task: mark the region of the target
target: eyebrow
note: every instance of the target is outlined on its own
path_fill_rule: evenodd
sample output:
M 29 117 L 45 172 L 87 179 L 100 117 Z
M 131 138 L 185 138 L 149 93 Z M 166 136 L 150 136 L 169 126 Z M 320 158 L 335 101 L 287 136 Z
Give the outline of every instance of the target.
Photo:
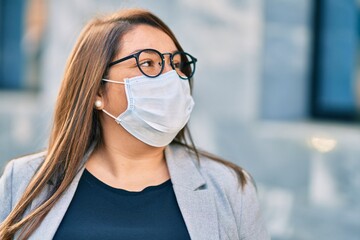
M 151 49 L 153 48 L 144 48 L 142 49 L 137 49 L 124 56 L 124 57 L 135 54 L 136 53 L 145 49 Z M 172 54 L 178 51 L 180 51 L 176 49 L 176 50 L 171 51 L 170 53 L 172 53 Z M 160 52 L 159 50 L 155 49 L 153 49 L 159 51 Z
M 135 50 L 132 52 L 127 55 L 131 55 L 143 50 L 145 49 L 138 49 L 136 50 Z
M 119 55 L 115 56 L 115 59 L 121 59 L 134 54 L 142 50 L 143 49 L 138 49 L 136 50 L 135 50 L 129 53 L 122 56 L 117 56 Z

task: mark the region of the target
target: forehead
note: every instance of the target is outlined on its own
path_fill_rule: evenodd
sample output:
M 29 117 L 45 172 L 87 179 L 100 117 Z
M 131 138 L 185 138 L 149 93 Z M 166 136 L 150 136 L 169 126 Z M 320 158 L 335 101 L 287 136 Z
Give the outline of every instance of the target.
M 142 49 L 150 48 L 155 49 L 161 52 L 172 52 L 177 50 L 174 41 L 165 33 L 161 30 L 157 28 L 151 26 L 145 25 L 138 25 L 124 35 L 121 40 L 120 44 L 121 48 L 117 56 L 122 57 L 128 55 Z

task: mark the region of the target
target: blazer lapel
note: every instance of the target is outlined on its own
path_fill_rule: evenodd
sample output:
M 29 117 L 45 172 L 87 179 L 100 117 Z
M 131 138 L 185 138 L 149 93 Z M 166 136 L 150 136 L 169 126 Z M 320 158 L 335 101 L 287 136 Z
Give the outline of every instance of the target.
M 68 188 L 46 216 L 39 226 L 34 232 L 29 239 L 31 240 L 44 239 L 52 239 L 54 236 L 67 210 L 69 206 L 77 188 L 78 183 L 83 172 L 84 168 L 81 168 L 80 170 Z M 45 194 L 41 194 L 34 202 L 41 202 L 43 197 L 45 197 Z
M 29 240 L 46 239 L 52 239 L 54 236 L 68 208 L 75 193 L 80 179 L 84 170 L 84 165 L 87 160 L 92 152 L 94 148 L 95 144 L 92 144 L 87 152 L 84 156 L 81 163 L 79 170 L 77 174 L 67 189 L 46 216 L 39 226 L 30 237 Z M 51 187 L 49 184 L 45 190 L 35 199 L 31 205 L 31 209 L 33 209 L 45 199 Z
M 212 192 L 207 188 L 206 184 L 190 154 L 182 147 L 170 146 L 165 149 L 166 159 L 178 204 L 190 235 L 191 239 L 203 239 L 212 240 L 219 239 L 219 230 L 216 206 Z

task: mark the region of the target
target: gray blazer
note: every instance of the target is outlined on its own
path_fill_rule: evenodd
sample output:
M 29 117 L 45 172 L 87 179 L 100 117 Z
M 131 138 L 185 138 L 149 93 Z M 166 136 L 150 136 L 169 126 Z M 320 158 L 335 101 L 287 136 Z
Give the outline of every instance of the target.
M 183 147 L 175 146 L 168 146 L 165 151 L 167 163 L 177 200 L 191 238 L 195 240 L 213 240 L 224 239 L 233 240 L 238 239 L 259 240 L 270 239 L 265 228 L 260 212 L 256 191 L 250 180 L 243 189 L 239 188 L 235 173 L 227 167 L 210 159 L 202 158 L 198 161 L 187 152 Z M 40 153 L 10 161 L 0 179 L 0 224 L 5 219 L 18 201 L 35 172 L 44 159 L 45 153 Z M 31 236 L 32 240 L 45 239 L 52 239 L 73 197 L 84 168 L 81 168 L 70 186 Z M 33 202 L 26 213 L 37 206 L 47 194 L 51 186 L 47 187 Z M 90 151 L 84 158 L 84 162 L 89 157 Z

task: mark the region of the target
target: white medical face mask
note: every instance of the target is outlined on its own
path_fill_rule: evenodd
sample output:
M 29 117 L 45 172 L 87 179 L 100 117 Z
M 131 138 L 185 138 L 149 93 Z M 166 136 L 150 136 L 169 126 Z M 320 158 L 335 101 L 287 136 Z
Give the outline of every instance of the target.
M 185 126 L 189 119 L 194 105 L 193 99 L 190 93 L 190 89 L 188 80 L 184 80 L 179 77 L 175 70 L 173 70 L 154 78 L 150 78 L 145 75 L 127 79 L 121 82 L 105 79 L 101 79 L 108 82 L 124 84 L 128 103 L 126 111 L 116 117 L 111 114 L 104 109 L 103 112 L 115 119 L 115 121 L 135 137 L 147 144 L 156 147 L 162 147 L 168 145 L 176 136 L 181 129 Z

